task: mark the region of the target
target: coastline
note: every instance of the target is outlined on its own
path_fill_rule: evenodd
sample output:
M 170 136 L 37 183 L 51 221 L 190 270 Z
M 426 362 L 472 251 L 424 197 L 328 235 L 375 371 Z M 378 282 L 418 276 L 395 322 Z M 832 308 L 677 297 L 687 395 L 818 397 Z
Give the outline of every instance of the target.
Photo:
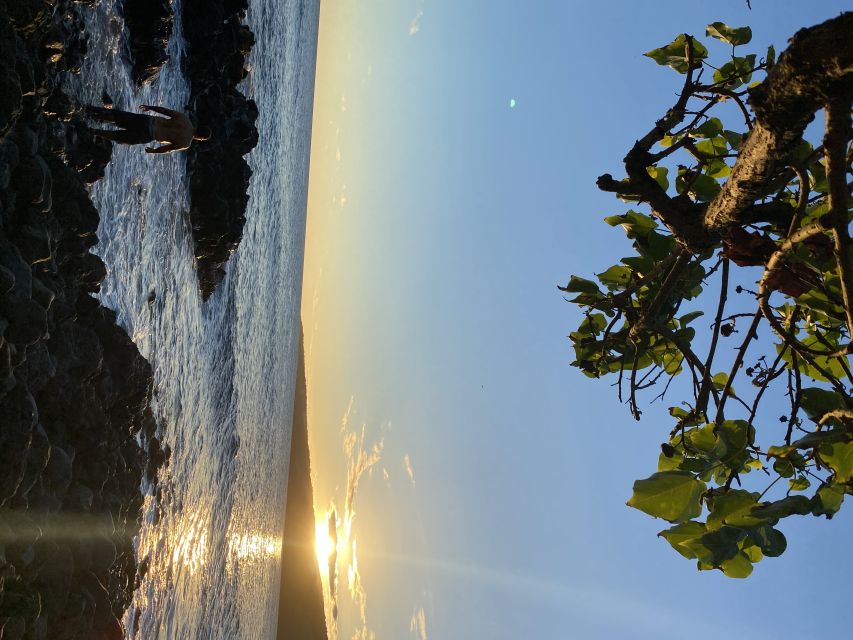
M 0 627 L 4 638 L 122 638 L 121 619 L 139 576 L 133 543 L 143 496 L 139 490 L 144 476 L 150 483 L 167 455 L 159 449 L 151 407 L 151 369 L 126 334 L 116 325 L 115 314 L 94 299 L 106 271 L 102 260 L 88 251 L 96 244 L 99 217 L 84 186 L 102 177 L 112 148 L 89 134 L 80 109 L 60 88 L 62 74 L 77 72 L 88 47 L 78 5 L 68 0 L 0 0 L 0 235 L 0 511 Z
M 297 380 L 295 395 L 284 531 L 283 532 L 277 639 L 326 640 L 327 636 L 322 589 L 319 568 L 315 552 L 315 520 L 313 502 L 313 491 L 310 472 L 310 453 L 308 441 L 307 396 L 304 343 L 304 335 L 300 340 Z

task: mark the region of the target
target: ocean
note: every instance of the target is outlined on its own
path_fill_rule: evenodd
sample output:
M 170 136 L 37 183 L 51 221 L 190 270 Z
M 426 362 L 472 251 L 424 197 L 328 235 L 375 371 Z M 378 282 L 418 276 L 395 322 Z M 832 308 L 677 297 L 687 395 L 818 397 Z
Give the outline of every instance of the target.
M 257 40 L 248 60 L 250 73 L 242 88 L 259 106 L 259 144 L 247 158 L 253 170 L 243 240 L 228 263 L 225 280 L 207 301 L 202 301 L 197 283 L 187 211 L 188 194 L 184 154 L 148 155 L 140 147 L 116 146 L 105 177 L 91 187 L 91 195 L 101 217 L 96 251 L 108 269 L 99 295 L 153 366 L 155 390 L 153 406 L 161 442 L 172 450 L 169 464 L 161 470 L 156 486 L 145 486 L 143 524 L 137 542 L 139 562 L 147 569 L 124 620 L 130 639 L 262 639 L 275 635 L 280 558 L 298 346 L 307 189 L 319 8 L 319 0 L 252 0 L 247 21 Z M 103 90 L 111 95 L 117 108 L 135 111 L 141 103 L 182 109 L 190 92 L 179 62 L 185 46 L 181 33 L 181 0 L 174 0 L 175 20 L 168 61 L 154 81 L 138 89 L 133 83 L 124 51 L 125 37 L 115 0 L 102 0 L 85 13 L 90 49 L 80 75 L 69 79 L 69 92 L 82 102 L 99 105 Z

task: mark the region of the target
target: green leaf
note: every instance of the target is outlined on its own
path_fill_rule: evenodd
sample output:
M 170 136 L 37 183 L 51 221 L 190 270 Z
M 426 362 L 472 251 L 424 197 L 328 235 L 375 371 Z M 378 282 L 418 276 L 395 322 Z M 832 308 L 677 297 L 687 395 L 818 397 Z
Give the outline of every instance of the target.
M 803 388 L 800 403 L 807 416 L 812 420 L 817 421 L 826 413 L 833 410 L 843 408 L 845 404 L 844 398 L 837 392 L 815 387 Z
M 668 66 L 680 73 L 686 73 L 688 69 L 687 44 L 687 34 L 682 34 L 677 37 L 669 44 L 663 47 L 646 52 L 644 55 L 653 59 L 660 65 Z M 697 68 L 701 66 L 701 61 L 707 57 L 707 50 L 701 42 L 693 37 L 693 67 Z
M 714 199 L 721 189 L 719 183 L 708 175 L 700 174 L 693 179 L 689 189 L 690 193 L 698 200 L 702 202 L 707 202 Z
M 752 35 L 751 27 L 732 28 L 722 22 L 715 22 L 708 25 L 706 31 L 706 35 L 713 37 L 734 46 L 745 44 L 751 41 Z
M 746 535 L 743 530 L 726 526 L 717 530 L 707 533 L 700 538 L 695 540 L 682 542 L 682 545 L 695 554 L 698 560 L 716 567 L 725 561 L 735 556 L 739 551 L 739 543 Z
M 810 483 L 808 479 L 804 476 L 800 476 L 789 480 L 789 486 L 791 491 L 804 491 L 810 487 Z
M 714 450 L 717 443 L 717 438 L 715 433 L 713 424 L 708 424 L 702 427 L 688 430 L 685 434 L 685 438 L 688 444 L 691 449 L 697 449 L 705 453 L 709 453 Z
M 570 293 L 574 292 L 581 293 L 601 293 L 596 283 L 592 281 L 572 275 L 567 286 L 563 290 Z
M 727 577 L 739 579 L 745 579 L 753 572 L 753 566 L 751 560 L 747 554 L 740 550 L 734 557 L 722 562 L 721 567 L 722 571 Z
M 742 143 L 743 135 L 739 133 L 732 131 L 728 130 L 724 130 L 723 134 L 728 144 L 732 150 L 737 151 Z
M 684 327 L 697 318 L 705 314 L 703 311 L 694 311 L 689 313 L 685 314 L 678 319 L 681 326 Z
M 661 188 L 665 191 L 669 188 L 669 182 L 667 176 L 669 170 L 665 167 L 649 166 L 647 169 L 648 174 L 656 181 Z
M 696 149 L 703 154 L 713 158 L 722 157 L 728 154 L 728 146 L 725 139 L 722 137 L 715 137 L 702 141 L 696 144 Z
M 839 484 L 849 482 L 853 476 L 853 442 L 847 442 L 845 443 L 830 443 L 821 445 L 819 450 L 821 459 L 835 472 L 835 482 Z
M 753 509 L 752 515 L 760 518 L 769 519 L 783 518 L 792 515 L 805 515 L 811 512 L 811 505 L 809 499 L 800 495 L 795 496 L 789 496 L 783 499 L 758 506 Z
M 629 209 L 625 214 L 604 217 L 604 221 L 611 226 L 617 226 L 621 225 L 629 238 L 645 237 L 658 226 L 656 221 L 649 216 Z
M 727 493 L 714 499 L 711 511 L 707 519 L 707 530 L 715 530 L 721 528 L 724 524 L 736 527 L 753 527 L 766 524 L 766 520 L 752 515 L 752 509 L 756 506 L 759 494 L 741 490 L 730 489 Z
M 692 134 L 697 137 L 708 138 L 713 138 L 719 136 L 723 131 L 723 126 L 721 120 L 715 117 L 711 117 L 701 125 L 692 130 Z
M 730 61 L 714 72 L 713 77 L 715 83 L 723 83 L 726 88 L 735 89 L 742 85 L 750 82 L 755 64 L 756 55 L 751 54 L 743 57 L 735 57 Z
M 609 289 L 620 289 L 626 287 L 630 281 L 631 277 L 631 269 L 625 266 L 614 265 L 605 271 L 597 275 L 598 279 Z
M 764 555 L 760 548 L 754 542 L 751 538 L 749 538 L 743 542 L 742 552 L 745 553 L 752 563 L 757 563 L 763 559 Z
M 699 516 L 702 511 L 700 497 L 706 488 L 705 483 L 695 478 L 693 474 L 688 472 L 674 470 L 654 473 L 649 478 L 635 481 L 632 495 L 627 504 L 654 517 L 659 517 L 675 523 L 684 521 Z
M 684 544 L 702 537 L 706 532 L 705 526 L 699 522 L 690 520 L 676 525 L 659 533 L 658 536 L 666 539 L 673 548 L 680 554 L 688 559 L 695 559 L 697 555 Z
M 727 420 L 716 427 L 716 434 L 718 439 L 718 443 L 714 450 L 714 454 L 722 461 L 728 463 L 745 451 L 746 447 L 750 443 L 754 436 L 754 429 L 744 420 Z
M 774 470 L 782 477 L 789 478 L 793 476 L 795 472 L 793 464 L 788 460 L 784 458 L 775 458 L 773 465 Z
M 768 48 L 765 60 L 768 67 L 774 66 L 776 58 L 775 48 L 772 44 Z
M 817 516 L 824 515 L 829 519 L 840 510 L 842 504 L 844 499 L 844 489 L 834 484 L 830 484 L 820 487 L 816 494 L 816 503 L 812 510 L 813 515 Z
M 770 557 L 777 557 L 784 553 L 787 546 L 787 542 L 782 532 L 767 524 L 766 526 L 747 530 L 747 534 L 752 541 L 759 547 L 765 556 Z

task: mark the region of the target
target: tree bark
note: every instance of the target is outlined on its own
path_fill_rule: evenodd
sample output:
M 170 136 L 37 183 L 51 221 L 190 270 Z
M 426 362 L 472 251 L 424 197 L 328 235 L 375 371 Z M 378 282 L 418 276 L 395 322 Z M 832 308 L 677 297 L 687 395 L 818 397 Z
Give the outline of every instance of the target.
M 773 177 L 789 163 L 791 154 L 801 139 L 806 126 L 812 121 L 816 112 L 831 100 L 853 95 L 853 12 L 848 12 L 823 23 L 797 32 L 764 81 L 750 92 L 750 102 L 755 114 L 756 124 L 744 142 L 730 176 L 719 194 L 709 205 L 704 216 L 704 225 L 711 230 L 749 222 L 747 212 L 755 202 L 770 194 L 769 186 Z

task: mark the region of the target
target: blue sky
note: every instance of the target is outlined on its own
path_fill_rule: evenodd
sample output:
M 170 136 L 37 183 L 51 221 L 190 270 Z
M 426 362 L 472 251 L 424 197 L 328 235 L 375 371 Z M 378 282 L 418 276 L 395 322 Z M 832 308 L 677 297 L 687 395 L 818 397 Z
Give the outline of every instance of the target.
M 677 638 L 692 626 L 692 638 L 717 638 L 722 632 L 776 639 L 821 635 L 842 637 L 853 622 L 846 596 L 851 560 L 845 555 L 853 520 L 844 510 L 831 522 L 810 518 L 783 524 L 790 545 L 784 557 L 762 561 L 749 581 L 732 581 L 715 572 L 701 574 L 654 535 L 665 525 L 625 506 L 633 481 L 655 470 L 664 406 L 649 409 L 636 424 L 607 381 L 591 381 L 569 365 L 574 356 L 566 336 L 579 323 L 579 314 L 555 289 L 573 274 L 589 276 L 618 261 L 630 245 L 601 219 L 626 210 L 618 200 L 595 189 L 595 177 L 608 171 L 618 176 L 625 152 L 673 102 L 682 78 L 641 55 L 684 31 L 703 37 L 705 25 L 714 21 L 754 28 L 750 50 L 762 54 L 772 42 L 780 52 L 794 31 L 836 15 L 847 3 L 753 0 L 751 12 L 744 2 L 542 2 L 406 0 L 325 0 L 321 12 L 303 311 L 308 351 L 309 413 L 316 509 L 323 518 L 330 505 L 352 517 L 350 538 L 357 540 L 354 587 L 347 591 L 348 554 L 340 555 L 338 637 L 375 633 L 375 638 Z

